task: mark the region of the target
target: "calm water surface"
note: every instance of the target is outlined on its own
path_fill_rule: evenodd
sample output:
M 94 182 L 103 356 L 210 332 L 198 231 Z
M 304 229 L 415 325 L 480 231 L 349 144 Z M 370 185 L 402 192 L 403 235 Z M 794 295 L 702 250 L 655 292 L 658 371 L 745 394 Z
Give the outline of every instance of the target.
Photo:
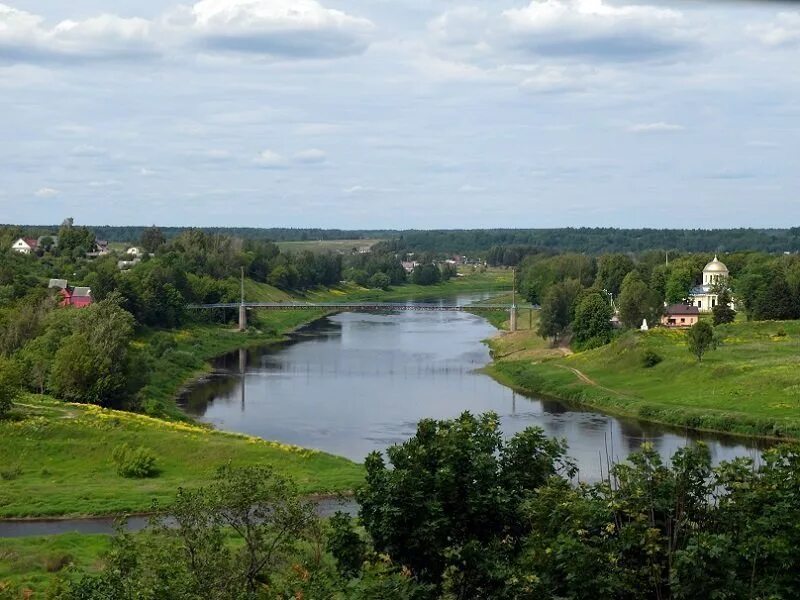
M 606 465 L 606 454 L 619 461 L 648 440 L 666 457 L 685 444 L 702 437 L 709 445 L 715 462 L 741 456 L 758 456 L 756 445 L 717 436 L 686 435 L 660 427 L 622 420 L 555 402 L 522 396 L 477 371 L 491 360 L 483 340 L 498 332 L 479 316 L 456 313 L 409 312 L 382 315 L 346 313 L 323 319 L 301 330 L 293 343 L 276 347 L 233 353 L 217 360 L 218 375 L 192 389 L 184 398 L 187 411 L 221 428 L 330 452 L 361 462 L 368 453 L 409 439 L 421 418 L 453 418 L 466 409 L 474 413 L 494 411 L 500 415 L 504 433 L 509 436 L 533 424 L 544 429 L 548 435 L 567 439 L 571 456 L 577 460 L 582 480 L 597 481 Z

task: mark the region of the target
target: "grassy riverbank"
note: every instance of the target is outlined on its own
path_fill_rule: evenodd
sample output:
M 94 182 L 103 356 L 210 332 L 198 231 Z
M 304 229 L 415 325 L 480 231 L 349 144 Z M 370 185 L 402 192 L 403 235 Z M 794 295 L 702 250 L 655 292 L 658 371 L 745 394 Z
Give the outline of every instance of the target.
M 18 419 L 0 421 L 0 517 L 81 516 L 149 511 L 152 501 L 169 502 L 178 488 L 200 486 L 209 482 L 218 467 L 229 462 L 236 464 L 271 464 L 280 472 L 292 477 L 305 493 L 327 493 L 351 490 L 362 481 L 363 467 L 341 457 L 248 436 L 217 431 L 191 424 L 165 421 L 141 415 L 83 405 L 66 404 L 45 397 L 31 395 L 21 400 L 16 409 Z M 118 475 L 111 456 L 113 449 L 124 443 L 147 448 L 157 457 L 158 477 L 145 479 L 127 479 Z
M 688 352 L 683 331 L 656 329 L 644 333 L 637 331 L 626 332 L 608 346 L 564 357 L 567 350 L 551 349 L 531 331 L 508 334 L 489 341 L 496 361 L 486 370 L 501 382 L 521 390 L 577 402 L 609 413 L 686 428 L 766 437 L 800 439 L 800 321 L 787 322 L 739 322 L 717 328 L 722 345 L 699 362 Z M 663 359 L 652 368 L 643 367 L 642 356 L 650 350 Z

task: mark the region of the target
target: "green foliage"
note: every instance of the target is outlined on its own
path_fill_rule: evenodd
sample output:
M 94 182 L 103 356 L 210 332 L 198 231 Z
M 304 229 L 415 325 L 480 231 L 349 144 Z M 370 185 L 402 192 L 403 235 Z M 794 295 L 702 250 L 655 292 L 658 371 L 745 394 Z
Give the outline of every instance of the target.
M 329 519 L 330 531 L 327 542 L 327 549 L 335 559 L 339 573 L 346 578 L 352 578 L 360 574 L 367 556 L 367 545 L 355 529 L 352 519 L 347 513 L 337 512 Z
M 458 590 L 458 598 L 495 597 L 503 585 L 503 573 L 495 569 L 496 561 L 509 559 L 518 551 L 520 538 L 529 528 L 519 512 L 521 501 L 560 470 L 572 473 L 572 466 L 564 457 L 564 444 L 545 438 L 541 430 L 532 427 L 504 442 L 499 429 L 497 416 L 491 413 L 477 417 L 465 413 L 453 421 L 422 420 L 418 425 L 416 436 L 403 444 L 390 447 L 387 451 L 390 468 L 378 452 L 371 453 L 366 460 L 366 485 L 357 492 L 361 519 L 379 552 L 386 552 L 396 561 L 408 567 L 419 581 Z
M 657 322 L 661 315 L 663 308 L 663 299 L 644 282 L 636 271 L 631 271 L 623 281 L 620 294 L 618 299 L 619 315 L 621 321 L 626 327 L 638 328 L 645 318 L 651 324 Z
M 691 268 L 687 266 L 680 266 L 676 265 L 672 269 L 666 284 L 666 302 L 669 304 L 682 303 L 687 299 L 692 288 L 695 284 L 695 275 Z
M 13 402 L 20 392 L 21 384 L 21 379 L 19 367 L 12 361 L 1 356 L 0 354 L 0 419 L 6 417 L 12 408 Z
M 60 398 L 75 402 L 86 402 L 104 405 L 118 404 L 132 396 L 141 384 L 141 371 L 130 348 L 134 330 L 134 318 L 120 306 L 122 299 L 114 293 L 109 298 L 78 311 L 70 334 L 60 342 L 53 358 L 51 370 L 48 379 L 48 389 Z
M 391 280 L 389 276 L 382 272 L 377 272 L 369 278 L 368 283 L 369 287 L 377 289 L 388 290 L 391 284 Z
M 736 317 L 736 311 L 730 306 L 732 301 L 731 294 L 726 287 L 719 292 L 717 305 L 712 308 L 714 326 L 721 325 L 734 322 Z
M 651 368 L 657 365 L 663 361 L 663 357 L 652 349 L 646 349 L 642 355 L 641 359 L 641 363 L 644 368 Z
M 543 338 L 551 338 L 556 342 L 568 329 L 570 324 L 574 317 L 575 304 L 581 290 L 580 283 L 576 280 L 568 280 L 550 287 L 543 300 L 539 314 L 539 319 L 537 331 L 538 335 Z
M 697 358 L 698 362 L 701 362 L 704 355 L 707 351 L 715 349 L 717 345 L 713 327 L 706 321 L 700 320 L 687 331 L 687 345 L 690 352 Z
M 622 254 L 610 254 L 601 256 L 598 260 L 596 287 L 606 290 L 615 296 L 619 295 L 623 281 L 628 273 L 634 269 L 634 262 L 628 255 Z
M 434 263 L 428 263 L 415 266 L 411 274 L 411 283 L 418 285 L 433 285 L 442 281 L 442 275 L 440 269 Z
M 140 244 L 145 252 L 150 253 L 154 253 L 158 251 L 158 249 L 166 243 L 166 237 L 160 228 L 154 225 L 143 230 L 140 237 Z
M 125 443 L 116 447 L 112 452 L 112 458 L 116 466 L 117 473 L 122 477 L 134 479 L 149 478 L 157 476 L 158 472 L 155 455 L 149 450 L 143 447 L 132 447 Z
M 584 347 L 594 347 L 608 343 L 611 339 L 612 329 L 610 321 L 613 311 L 607 298 L 601 293 L 594 292 L 586 295 L 578 302 L 575 311 L 575 315 L 572 325 L 572 330 L 575 336 L 575 340 Z

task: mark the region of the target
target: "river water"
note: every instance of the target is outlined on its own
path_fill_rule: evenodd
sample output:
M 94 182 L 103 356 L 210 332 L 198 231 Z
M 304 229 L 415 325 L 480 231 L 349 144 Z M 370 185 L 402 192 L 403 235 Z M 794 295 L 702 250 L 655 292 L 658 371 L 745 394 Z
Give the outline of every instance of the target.
M 385 314 L 344 313 L 322 319 L 300 330 L 291 344 L 234 353 L 217 359 L 217 375 L 191 390 L 183 399 L 187 412 L 222 429 L 241 432 L 337 454 L 361 462 L 369 452 L 402 442 L 414 434 L 417 422 L 424 418 L 452 418 L 466 410 L 476 414 L 492 410 L 500 415 L 503 431 L 509 436 L 529 426 L 539 426 L 550 436 L 567 439 L 570 455 L 577 461 L 581 480 L 596 482 L 607 469 L 607 457 L 618 462 L 649 440 L 666 459 L 680 447 L 696 439 L 703 439 L 709 446 L 715 462 L 741 456 L 758 456 L 757 444 L 716 436 L 681 433 L 659 426 L 619 419 L 554 401 L 528 397 L 516 393 L 478 371 L 491 360 L 484 340 L 498 332 L 478 315 L 430 311 Z M 475 295 L 452 299 L 460 303 L 476 299 Z
M 509 436 L 529 426 L 540 426 L 548 435 L 566 439 L 582 481 L 597 481 L 607 469 L 607 457 L 618 462 L 649 440 L 665 459 L 681 446 L 702 438 L 709 446 L 715 463 L 739 456 L 759 457 L 758 444 L 712 435 L 686 434 L 658 426 L 614 418 L 554 401 L 522 396 L 477 371 L 491 361 L 484 340 L 498 333 L 481 317 L 464 313 L 410 312 L 386 314 L 344 313 L 322 319 L 298 331 L 291 343 L 253 350 L 235 352 L 215 360 L 216 375 L 192 388 L 182 399 L 187 412 L 220 428 L 318 449 L 361 462 L 368 453 L 404 441 L 414 434 L 417 422 L 424 418 L 453 418 L 466 409 L 476 414 L 494 410 L 500 417 L 504 433 Z M 0 537 L 47 535 L 72 531 L 87 533 L 112 533 L 113 519 L 25 522 L 0 522 Z M 319 501 L 320 515 L 342 508 L 354 512 L 353 502 Z M 146 519 L 134 518 L 127 525 L 134 530 L 144 527 Z M 482 298 L 481 294 L 448 299 L 461 303 Z

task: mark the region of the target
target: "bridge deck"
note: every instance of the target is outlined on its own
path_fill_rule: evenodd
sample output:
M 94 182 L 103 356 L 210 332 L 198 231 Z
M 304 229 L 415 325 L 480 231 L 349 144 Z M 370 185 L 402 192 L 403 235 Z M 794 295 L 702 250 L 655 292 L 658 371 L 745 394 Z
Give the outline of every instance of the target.
M 342 303 L 330 302 L 308 303 L 292 302 L 288 303 L 268 302 L 244 302 L 245 308 L 275 310 L 312 310 L 317 309 L 357 311 L 466 311 L 485 310 L 489 311 L 500 310 L 511 310 L 511 305 L 501 304 L 455 304 L 451 305 L 435 303 L 377 302 L 350 302 Z M 216 303 L 214 304 L 193 304 L 188 306 L 189 309 L 210 309 L 214 308 L 229 309 L 238 309 L 242 303 Z M 531 307 L 518 305 L 517 309 Z

